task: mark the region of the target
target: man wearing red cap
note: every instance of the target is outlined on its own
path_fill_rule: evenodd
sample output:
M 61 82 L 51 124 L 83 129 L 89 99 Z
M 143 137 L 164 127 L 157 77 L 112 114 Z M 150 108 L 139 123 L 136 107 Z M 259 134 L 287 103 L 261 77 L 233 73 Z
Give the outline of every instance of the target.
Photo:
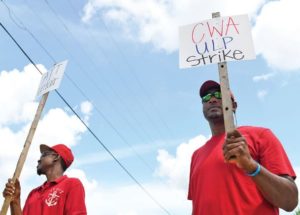
M 11 211 L 11 215 L 35 215 L 33 214 L 42 215 L 86 215 L 85 196 L 84 187 L 78 178 L 69 178 L 65 175 L 63 175 L 64 171 L 71 165 L 74 159 L 72 152 L 68 147 L 63 144 L 55 145 L 51 147 L 42 144 L 40 147 L 41 156 L 38 161 L 37 170 L 38 175 L 44 174 L 48 180 L 44 184 L 32 190 L 28 196 L 22 212 L 20 202 L 20 185 L 18 180 L 14 185 L 10 179 L 3 192 L 3 196 L 11 196 L 12 200 L 10 204 Z
M 244 215 L 248 214 L 257 215 L 278 215 L 280 207 L 287 211 L 291 211 L 297 206 L 298 200 L 298 191 L 294 181 L 296 177 L 295 173 L 285 152 L 281 143 L 269 129 L 249 126 L 242 126 L 229 133 L 225 134 L 225 130 L 222 106 L 222 96 L 220 90 L 220 86 L 217 82 L 209 80 L 203 83 L 200 89 L 200 96 L 202 100 L 204 118 L 208 121 L 211 130 L 212 136 L 204 145 L 194 152 L 191 163 L 188 199 L 192 200 L 193 210 L 193 215 Z M 231 95 L 232 105 L 234 113 L 237 107 L 237 104 L 232 94 Z

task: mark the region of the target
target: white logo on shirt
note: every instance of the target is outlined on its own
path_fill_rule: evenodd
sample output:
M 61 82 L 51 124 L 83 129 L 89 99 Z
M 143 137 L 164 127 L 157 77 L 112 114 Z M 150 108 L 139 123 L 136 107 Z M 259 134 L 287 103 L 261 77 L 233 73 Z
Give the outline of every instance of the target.
M 59 199 L 59 198 L 63 192 L 64 191 L 58 188 L 52 188 L 52 189 L 48 195 L 47 200 L 46 198 L 45 202 L 49 207 L 57 205 L 57 203 Z

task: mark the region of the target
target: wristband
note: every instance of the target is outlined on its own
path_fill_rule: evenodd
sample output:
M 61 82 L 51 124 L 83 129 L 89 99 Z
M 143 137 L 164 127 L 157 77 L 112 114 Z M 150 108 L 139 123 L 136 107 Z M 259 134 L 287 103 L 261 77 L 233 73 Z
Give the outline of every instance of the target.
M 255 171 L 251 173 L 247 173 L 247 175 L 253 177 L 259 174 L 261 170 L 261 167 L 259 163 L 257 163 L 257 167 Z

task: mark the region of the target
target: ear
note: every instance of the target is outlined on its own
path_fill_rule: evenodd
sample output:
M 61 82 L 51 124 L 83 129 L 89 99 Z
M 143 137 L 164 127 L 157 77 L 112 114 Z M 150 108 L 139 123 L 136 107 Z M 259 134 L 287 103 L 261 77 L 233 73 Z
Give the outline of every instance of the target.
M 60 156 L 58 154 L 53 160 L 54 162 L 55 160 L 55 162 L 59 160 Z

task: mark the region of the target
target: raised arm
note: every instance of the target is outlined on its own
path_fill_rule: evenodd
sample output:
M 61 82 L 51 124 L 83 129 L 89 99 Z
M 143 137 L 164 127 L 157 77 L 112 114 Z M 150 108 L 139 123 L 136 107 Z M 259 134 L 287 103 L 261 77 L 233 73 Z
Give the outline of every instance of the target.
M 7 182 L 5 188 L 3 192 L 3 197 L 10 197 L 12 198 L 10 204 L 11 215 L 22 215 L 22 212 L 20 202 L 20 189 L 21 191 L 19 180 L 17 179 L 14 185 L 11 179 L 8 179 L 8 184 Z

